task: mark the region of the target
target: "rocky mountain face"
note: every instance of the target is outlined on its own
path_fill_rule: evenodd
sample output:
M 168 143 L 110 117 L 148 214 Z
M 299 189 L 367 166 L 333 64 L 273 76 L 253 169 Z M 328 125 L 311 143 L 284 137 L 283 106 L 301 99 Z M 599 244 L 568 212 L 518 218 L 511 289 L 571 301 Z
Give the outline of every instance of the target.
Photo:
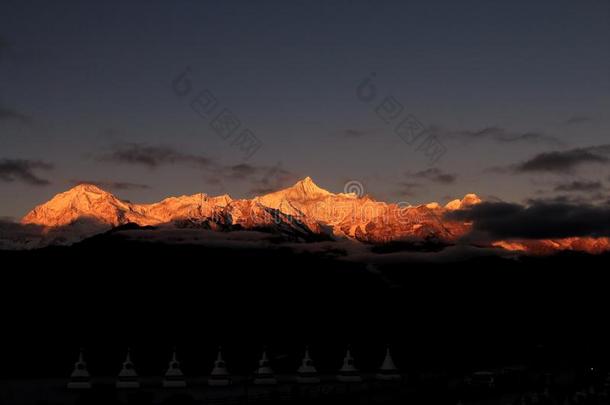
M 434 204 L 404 207 L 346 193 L 334 194 L 317 186 L 311 178 L 307 177 L 288 188 L 251 199 L 234 200 L 228 195 L 213 197 L 203 194 L 167 198 L 158 203 L 148 204 L 136 204 L 119 199 L 110 193 L 93 185 L 83 184 L 57 195 L 47 202 L 35 208 L 22 219 L 23 224 L 38 225 L 50 232 L 58 228 L 78 230 L 80 236 L 86 236 L 129 223 L 134 223 L 142 226 L 167 224 L 175 227 L 202 228 L 223 231 L 242 229 L 274 232 L 298 240 L 306 240 L 317 237 L 328 238 L 345 238 L 374 243 L 398 240 L 431 240 L 449 242 L 463 235 L 470 227 L 466 224 L 442 220 L 443 215 L 447 210 L 458 209 L 481 201 L 474 194 L 468 195 L 463 199 L 453 201 L 444 207 Z

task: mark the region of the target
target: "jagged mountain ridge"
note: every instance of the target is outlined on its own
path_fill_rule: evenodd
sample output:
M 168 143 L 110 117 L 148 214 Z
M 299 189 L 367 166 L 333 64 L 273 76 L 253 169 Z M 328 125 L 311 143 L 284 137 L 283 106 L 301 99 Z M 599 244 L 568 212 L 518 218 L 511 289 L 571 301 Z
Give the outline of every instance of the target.
M 154 204 L 138 204 L 121 200 L 112 194 L 94 185 L 82 184 L 57 195 L 47 202 L 36 207 L 22 219 L 21 223 L 37 225 L 49 230 L 57 228 L 79 228 L 79 236 L 84 237 L 128 223 L 133 223 L 143 226 L 169 224 L 178 227 L 198 227 L 222 231 L 241 229 L 271 231 L 303 241 L 315 235 L 330 238 L 347 238 L 374 243 L 398 240 L 426 240 L 431 239 L 447 242 L 454 240 L 467 232 L 469 225 L 442 220 L 444 212 L 481 202 L 476 195 L 470 194 L 461 200 L 455 200 L 443 207 L 435 203 L 413 207 L 404 207 L 346 193 L 334 194 L 317 186 L 308 176 L 290 187 L 251 199 L 234 200 L 228 195 L 212 197 L 202 193 L 188 196 L 170 197 Z M 87 228 L 83 222 L 94 224 Z
M 352 193 L 332 193 L 317 186 L 308 176 L 290 187 L 250 199 L 232 199 L 229 195 L 211 196 L 203 193 L 168 198 L 153 204 L 137 204 L 122 200 L 95 185 L 82 184 L 57 195 L 47 202 L 36 207 L 23 218 L 21 224 L 32 228 L 22 229 L 16 241 L 12 235 L 8 240 L 0 234 L 0 248 L 28 248 L 59 244 L 70 244 L 125 224 L 136 224 L 140 226 L 160 226 L 179 229 L 191 228 L 225 232 L 244 230 L 272 233 L 287 241 L 312 241 L 334 239 L 346 239 L 375 244 L 394 242 L 452 244 L 471 231 L 472 224 L 447 220 L 444 214 L 450 211 L 462 209 L 482 202 L 476 194 L 467 194 L 464 198 L 451 201 L 444 206 L 434 203 L 415 206 L 404 206 L 377 201 L 367 196 L 360 197 Z M 573 250 L 599 253 L 610 250 L 610 238 L 566 238 L 553 240 L 532 240 L 492 241 L 486 245 L 517 252 L 543 254 L 564 250 Z

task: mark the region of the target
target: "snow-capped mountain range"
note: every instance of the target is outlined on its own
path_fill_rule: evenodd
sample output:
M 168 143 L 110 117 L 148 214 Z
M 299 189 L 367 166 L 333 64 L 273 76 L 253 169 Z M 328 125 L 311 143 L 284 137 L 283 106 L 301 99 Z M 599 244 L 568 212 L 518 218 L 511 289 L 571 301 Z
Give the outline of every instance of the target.
M 20 225 L 15 224 L 7 231 L 0 228 L 0 249 L 36 248 L 51 245 L 68 245 L 121 226 L 135 224 L 141 227 L 150 226 L 170 232 L 188 229 L 188 233 L 201 229 L 209 238 L 210 232 L 259 231 L 280 241 L 299 242 L 330 241 L 336 240 L 380 244 L 391 242 L 426 243 L 445 245 L 464 243 L 497 248 L 506 251 L 546 254 L 561 250 L 574 250 L 598 253 L 610 250 L 610 238 L 579 237 L 549 240 L 487 240 L 480 242 L 466 240 L 472 227 L 471 223 L 449 219 L 445 214 L 452 211 L 465 209 L 482 202 L 476 194 L 468 194 L 443 206 L 435 202 L 416 206 L 388 203 L 352 193 L 332 193 L 318 186 L 308 177 L 287 188 L 250 199 L 232 199 L 229 195 L 211 196 L 203 193 L 186 196 L 170 197 L 153 204 L 138 204 L 123 200 L 92 184 L 80 184 L 40 205 L 23 217 Z
M 352 193 L 332 193 L 318 186 L 308 177 L 287 188 L 250 199 L 232 199 L 228 194 L 214 197 L 202 194 L 167 198 L 157 203 L 149 204 L 137 204 L 122 200 L 95 185 L 82 184 L 57 195 L 47 202 L 36 207 L 21 220 L 22 224 L 39 226 L 50 232 L 56 229 L 62 229 L 62 241 L 67 242 L 75 241 L 123 225 L 131 223 L 143 226 L 171 226 L 179 228 L 201 228 L 221 231 L 242 230 L 260 230 L 279 234 L 292 240 L 303 240 L 346 238 L 364 242 L 384 242 L 398 240 L 431 240 L 443 242 L 454 241 L 468 231 L 470 225 L 443 219 L 444 212 L 460 209 L 482 201 L 474 194 L 468 194 L 462 199 L 453 201 L 444 206 L 434 203 L 416 206 L 406 206 L 377 201 L 367 196 L 360 197 Z

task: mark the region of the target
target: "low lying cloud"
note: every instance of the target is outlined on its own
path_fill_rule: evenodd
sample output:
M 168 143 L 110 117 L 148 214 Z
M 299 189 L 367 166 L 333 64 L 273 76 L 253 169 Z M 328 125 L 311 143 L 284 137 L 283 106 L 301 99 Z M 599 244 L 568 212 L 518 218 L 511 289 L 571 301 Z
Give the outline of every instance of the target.
M 4 218 L 0 220 L 0 249 L 14 250 L 15 249 L 25 249 L 39 247 L 39 243 L 43 236 L 43 228 L 37 225 L 29 224 L 22 224 L 6 218 Z
M 9 182 L 19 181 L 28 184 L 36 186 L 44 186 L 50 184 L 50 181 L 37 175 L 35 171 L 48 171 L 53 169 L 53 165 L 49 163 L 39 160 L 15 159 L 2 159 L 0 162 L 0 181 Z
M 486 202 L 472 206 L 467 209 L 455 211 L 447 214 L 448 219 L 473 222 L 473 234 L 478 235 L 485 235 L 492 240 L 507 239 L 550 239 L 574 237 L 601 237 L 610 236 L 610 206 L 599 206 L 587 204 L 576 205 L 578 204 L 554 202 L 534 201 L 529 205 L 500 202 Z
M 151 187 L 149 185 L 136 183 L 124 182 L 117 181 L 97 180 L 75 180 L 74 179 L 70 180 L 71 185 L 87 184 L 91 184 L 99 187 L 103 189 L 120 190 L 137 190 L 148 189 Z

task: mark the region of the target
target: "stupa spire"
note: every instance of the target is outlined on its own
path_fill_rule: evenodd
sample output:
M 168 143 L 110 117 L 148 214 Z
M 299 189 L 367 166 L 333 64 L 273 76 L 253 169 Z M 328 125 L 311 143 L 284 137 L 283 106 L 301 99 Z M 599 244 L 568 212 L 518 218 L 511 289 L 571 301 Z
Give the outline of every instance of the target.
M 78 361 L 74 364 L 74 368 L 70 376 L 70 380 L 67 385 L 67 388 L 72 389 L 87 389 L 91 388 L 90 375 L 88 371 L 86 362 L 84 360 L 83 348 L 80 348 L 79 353 Z
M 344 358 L 343 365 L 339 372 L 337 376 L 338 381 L 345 382 L 361 382 L 362 380 L 358 370 L 355 366 L 355 362 L 353 357 L 351 353 L 351 346 L 347 346 L 346 354 Z
M 174 347 L 171 360 L 169 363 L 163 382 L 163 387 L 174 388 L 179 388 L 186 387 L 186 383 L 183 372 L 182 372 L 180 367 L 180 363 L 177 359 L 176 348 Z
M 216 361 L 214 362 L 214 366 L 211 372 L 210 377 L 208 380 L 208 385 L 213 386 L 225 386 L 231 384 L 231 379 L 224 360 L 222 354 L 222 347 L 219 346 Z
M 139 388 L 140 386 L 139 380 L 133 363 L 131 359 L 131 350 L 132 349 L 128 348 L 125 361 L 123 362 L 122 367 L 117 378 L 116 385 L 117 388 Z
M 306 346 L 304 356 L 302 360 L 301 366 L 297 369 L 297 382 L 302 383 L 319 383 L 320 379 L 318 376 L 317 370 L 314 365 L 313 360 L 311 359 L 308 346 Z
M 275 377 L 274 372 L 270 365 L 270 362 L 268 358 L 266 348 L 265 348 L 259 361 L 259 365 L 255 373 L 254 384 L 259 385 L 274 385 L 278 383 Z
M 375 377 L 379 380 L 393 381 L 400 380 L 402 378 L 396 366 L 395 365 L 391 356 L 390 349 L 389 344 L 386 348 L 386 353 L 383 361 Z

